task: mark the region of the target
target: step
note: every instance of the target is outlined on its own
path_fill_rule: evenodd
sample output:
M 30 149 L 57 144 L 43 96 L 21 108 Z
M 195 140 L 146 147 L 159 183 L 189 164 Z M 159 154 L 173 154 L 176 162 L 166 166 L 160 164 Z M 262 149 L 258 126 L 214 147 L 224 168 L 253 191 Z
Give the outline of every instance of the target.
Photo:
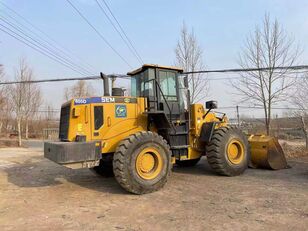
M 189 122 L 189 120 L 181 120 L 179 121 L 183 123 L 183 124 Z M 176 123 L 180 120 L 172 120 L 173 123 Z
M 185 135 L 188 135 L 188 132 L 178 132 L 174 133 L 170 133 L 170 136 Z
M 179 146 L 171 146 L 171 149 L 186 149 L 191 146 L 189 145 L 181 145 Z

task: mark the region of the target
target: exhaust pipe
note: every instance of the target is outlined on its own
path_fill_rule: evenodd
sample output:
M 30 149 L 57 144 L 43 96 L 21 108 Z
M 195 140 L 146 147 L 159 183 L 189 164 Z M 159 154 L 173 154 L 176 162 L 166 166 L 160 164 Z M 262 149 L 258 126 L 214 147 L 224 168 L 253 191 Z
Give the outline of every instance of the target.
M 110 96 L 109 85 L 109 80 L 108 76 L 104 74 L 103 74 L 101 71 L 100 76 L 103 80 L 104 88 L 104 96 Z

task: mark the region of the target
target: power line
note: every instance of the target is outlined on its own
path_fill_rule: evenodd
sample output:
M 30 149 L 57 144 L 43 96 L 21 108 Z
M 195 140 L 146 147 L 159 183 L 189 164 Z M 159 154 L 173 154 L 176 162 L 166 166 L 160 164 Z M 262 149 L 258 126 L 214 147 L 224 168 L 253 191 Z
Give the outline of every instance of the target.
M 30 111 L 33 113 L 52 113 L 57 114 L 55 113 L 60 113 L 60 110 L 56 110 L 58 111 L 54 110 L 49 111 L 47 110 L 36 110 L 34 111 Z
M 140 63 L 142 66 L 143 62 L 142 59 L 139 57 L 131 47 L 129 43 L 127 41 L 123 36 L 122 34 L 115 25 L 104 9 L 101 4 L 98 0 L 95 0 L 100 9 L 106 17 L 116 31 L 120 36 L 121 38 L 132 53 L 137 59 Z
M 242 106 L 239 105 L 235 106 L 224 106 L 217 108 L 220 109 L 236 109 L 236 107 L 246 109 L 260 109 L 264 110 L 264 108 L 259 106 Z M 283 107 L 271 107 L 271 109 L 276 110 L 294 110 L 299 111 L 301 110 L 308 111 L 308 109 L 303 108 L 299 108 Z
M 217 108 L 219 109 L 234 109 L 236 110 L 237 108 L 252 109 L 264 109 L 263 107 L 247 106 L 242 106 L 236 105 L 238 106 L 225 106 Z M 37 109 L 39 110 L 31 111 L 31 112 L 48 113 L 60 113 L 61 110 L 59 109 Z M 280 107 L 273 107 L 270 109 L 277 110 L 289 110 L 304 111 L 308 111 L 308 109 L 302 108 L 298 108 Z
M 308 109 L 301 108 L 297 108 L 283 107 L 271 107 L 271 109 L 278 110 L 308 110 Z M 239 106 L 240 108 L 253 109 L 264 109 L 263 107 L 259 107 L 247 106 Z
M 6 30 L 2 28 L 0 28 L 0 30 L 12 37 L 24 44 L 42 54 L 43 55 L 48 57 L 56 62 L 57 62 L 62 65 L 65 66 L 70 69 L 83 75 L 84 74 L 74 68 L 71 67 L 71 66 L 64 63 L 43 51 L 35 44 L 28 40 L 17 34 L 13 31 L 9 29 L 8 29 L 9 31 Z M 1 27 L 8 28 L 1 24 L 0 25 Z M 20 37 L 22 38 L 17 38 Z M 12 32 L 9 32 L 10 31 Z M 24 41 L 25 40 L 27 41 Z
M 33 83 L 52 82 L 66 81 L 85 80 L 92 80 L 101 79 L 101 77 L 99 76 L 87 76 L 85 77 L 66 78 L 60 79 L 62 78 L 51 79 L 47 79 L 28 81 L 24 82 L 24 81 L 2 82 L 2 84 L 0 81 L 0 85 L 9 84 L 28 83 Z M 248 69 L 222 69 L 220 70 L 209 70 L 206 72 L 210 73 L 217 72 L 224 73 L 228 73 L 228 70 L 232 70 L 231 72 L 234 70 L 238 70 L 242 72 L 243 72 Z M 110 74 L 109 77 L 114 77 L 124 79 L 131 79 L 131 77 L 127 75 L 121 74 Z M 297 70 L 304 69 L 308 69 L 308 65 L 303 65 L 299 66 L 293 66 L 287 67 L 290 69 Z M 220 80 L 231 79 L 229 78 L 221 78 L 217 79 L 206 79 L 209 80 Z M 281 69 L 286 68 L 284 67 L 277 67 Z M 251 68 L 248 70 L 254 69 L 255 71 L 255 68 Z M 235 78 L 239 78 L 241 77 L 237 77 Z M 0 29 L 1 31 L 1 27 Z
M 1 30 L 12 37 L 22 42 L 33 49 L 34 49 L 44 55 L 65 66 L 78 73 L 84 75 L 84 72 L 80 71 L 73 66 L 73 65 L 66 61 L 61 60 L 58 56 L 54 55 L 51 51 L 45 48 L 42 48 L 42 45 L 37 45 L 36 41 L 30 38 L 33 42 L 12 30 L 4 25 L 0 23 L 1 28 L 0 29 Z M 15 36 L 17 36 L 21 39 L 19 39 Z M 1 21 L 1 17 L 0 19 Z
M 227 77 L 217 78 L 206 78 L 206 80 L 210 81 L 214 81 L 229 80 L 237 79 L 241 79 L 244 77 L 238 76 L 234 77 L 229 77 L 225 78 Z M 295 76 L 285 76 L 285 78 L 293 79 L 295 78 L 299 78 Z M 301 73 L 297 72 L 293 74 L 308 73 L 308 71 L 304 71 L 306 72 L 299 72 Z
M 296 66 L 282 67 L 284 66 L 278 67 L 274 67 L 256 68 L 246 68 L 228 69 L 204 70 L 185 72 L 182 73 L 184 74 L 189 74 L 208 73 L 230 73 L 245 72 L 260 71 L 279 70 L 299 70 L 308 69 L 308 65 L 298 65 L 300 66 Z
M 67 78 L 59 79 L 61 78 L 53 79 L 43 79 L 39 80 L 23 81 L 16 81 L 4 82 L 0 82 L 0 85 L 18 84 L 40 83 L 49 82 L 58 82 L 67 81 L 84 80 L 94 80 L 101 79 L 101 77 L 99 76 L 89 76 L 85 77 L 81 77 L 71 78 Z
M 127 46 L 136 57 L 142 65 L 144 63 L 143 59 L 141 57 L 133 44 L 129 38 L 121 25 L 115 16 L 105 0 L 102 0 L 102 1 L 113 18 L 117 24 L 120 30 L 119 32 L 118 28 L 115 25 L 102 6 L 99 0 L 96 0 L 96 2 L 101 10 L 107 18 L 114 28 L 118 33 Z M 125 36 L 126 39 L 124 39 Z M 124 34 L 124 37 L 123 36 Z
M 96 28 L 80 11 L 70 0 L 66 0 L 70 5 L 80 16 L 97 34 L 115 53 L 121 58 L 123 62 L 125 62 L 132 70 L 132 67 L 124 57 L 111 45 L 108 41 Z
M 2 2 L 0 2 L 4 7 L 10 11 L 19 18 L 21 19 L 36 31 L 40 32 L 40 34 L 45 36 L 48 40 L 45 39 L 37 33 L 32 30 L 28 27 L 27 29 L 39 37 L 45 42 L 50 45 L 53 46 L 51 43 L 52 43 L 57 46 L 54 46 L 57 50 L 66 54 L 68 56 L 67 57 L 75 59 L 81 61 L 77 63 L 79 64 L 77 65 L 82 66 L 83 64 L 87 66 L 91 69 L 95 70 L 95 68 L 91 65 L 83 60 L 75 54 L 62 45 L 54 39 L 49 36 L 49 35 L 39 28 L 32 23 L 26 18 L 14 10 L 4 3 Z M 24 27 L 26 26 L 7 12 L 3 12 L 5 11 L 1 12 L 4 13 L 10 18 L 16 22 Z
M 2 21 L 16 31 L 13 31 L 7 27 L 1 24 L 4 27 L 25 40 L 26 40 L 32 44 L 37 46 L 37 47 L 55 58 L 60 60 L 75 69 L 79 70 L 79 73 L 83 73 L 83 74 L 87 75 L 92 72 L 90 72 L 82 67 L 80 67 L 69 60 L 65 57 L 64 57 L 60 54 L 44 44 L 31 36 L 30 36 L 21 28 L 20 27 L 13 24 L 0 16 L 0 20 Z M 31 40 L 33 41 L 31 42 L 27 39 L 23 36 L 25 36 Z M 21 33 L 22 35 L 19 34 Z
M 101 80 L 101 77 L 99 76 L 88 76 L 84 77 L 80 77 L 64 78 L 43 79 L 38 80 L 24 81 L 16 81 L 0 82 L 0 85 L 20 84 L 28 84 L 37 83 L 54 82 L 72 81 L 87 80 Z M 109 75 L 106 76 L 110 77 L 115 76 L 118 78 L 123 79 L 130 79 L 130 77 L 126 75 L 120 75 L 113 74 Z M 1 27 L 0 29 L 1 31 Z
M 56 113 L 62 111 L 58 109 L 57 110 L 55 109 L 51 110 L 45 109 L 47 110 L 43 110 L 31 111 L 34 112 L 55 112 Z

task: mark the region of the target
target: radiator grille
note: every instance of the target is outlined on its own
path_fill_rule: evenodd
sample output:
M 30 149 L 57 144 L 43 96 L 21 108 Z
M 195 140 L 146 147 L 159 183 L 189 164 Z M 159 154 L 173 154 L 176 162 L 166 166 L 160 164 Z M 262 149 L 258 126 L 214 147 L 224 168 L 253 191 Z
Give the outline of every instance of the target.
M 70 103 L 69 105 L 63 106 L 61 109 L 60 123 L 59 134 L 59 139 L 62 140 L 67 140 L 68 138 L 69 123 L 70 115 Z

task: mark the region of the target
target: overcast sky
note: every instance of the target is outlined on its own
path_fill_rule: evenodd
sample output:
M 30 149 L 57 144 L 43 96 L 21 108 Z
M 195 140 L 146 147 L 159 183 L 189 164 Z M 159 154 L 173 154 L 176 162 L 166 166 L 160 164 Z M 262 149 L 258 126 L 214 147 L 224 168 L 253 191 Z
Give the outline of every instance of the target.
M 204 52 L 204 62 L 208 69 L 229 68 L 236 68 L 238 56 L 246 36 L 253 30 L 254 26 L 260 24 L 266 12 L 270 13 L 272 18 L 277 18 L 291 36 L 305 49 L 298 63 L 308 64 L 308 56 L 306 46 L 308 35 L 308 0 L 302 0 L 228 0 L 222 1 L 204 0 L 188 1 L 180 0 L 166 1 L 162 0 L 150 1 L 132 0 L 128 1 L 112 0 L 106 0 L 114 14 L 135 46 L 145 63 L 168 65 L 175 64 L 174 51 L 183 21 L 189 27 L 193 27 L 200 44 Z M 0 0 L 5 3 L 27 19 L 63 46 L 91 65 L 96 73 L 126 73 L 132 69 L 119 58 L 64 0 Z M 71 70 L 44 56 L 39 53 L 0 31 L 0 63 L 4 65 L 8 80 L 13 78 L 13 71 L 20 57 L 26 57 L 29 64 L 33 67 L 36 79 L 53 78 L 76 77 L 83 76 Z M 70 0 L 78 7 L 109 42 L 133 68 L 138 68 L 140 64 L 127 48 L 119 36 L 99 9 L 94 0 Z M 227 81 L 211 81 L 210 96 L 204 100 L 217 99 L 220 106 L 235 106 L 239 98 L 233 94 Z M 45 101 L 50 103 L 58 109 L 63 101 L 63 88 L 73 83 L 56 83 L 40 84 L 44 95 Z M 91 81 L 100 96 L 101 81 Z M 0 16 L 11 14 L 0 3 Z M 247 111 L 241 113 L 260 115 L 260 112 Z M 233 118 L 235 110 L 226 110 Z M 212 74 L 210 78 L 218 78 L 222 75 Z M 119 87 L 126 83 L 118 82 Z M 232 77 L 232 75 L 223 75 L 225 77 Z

